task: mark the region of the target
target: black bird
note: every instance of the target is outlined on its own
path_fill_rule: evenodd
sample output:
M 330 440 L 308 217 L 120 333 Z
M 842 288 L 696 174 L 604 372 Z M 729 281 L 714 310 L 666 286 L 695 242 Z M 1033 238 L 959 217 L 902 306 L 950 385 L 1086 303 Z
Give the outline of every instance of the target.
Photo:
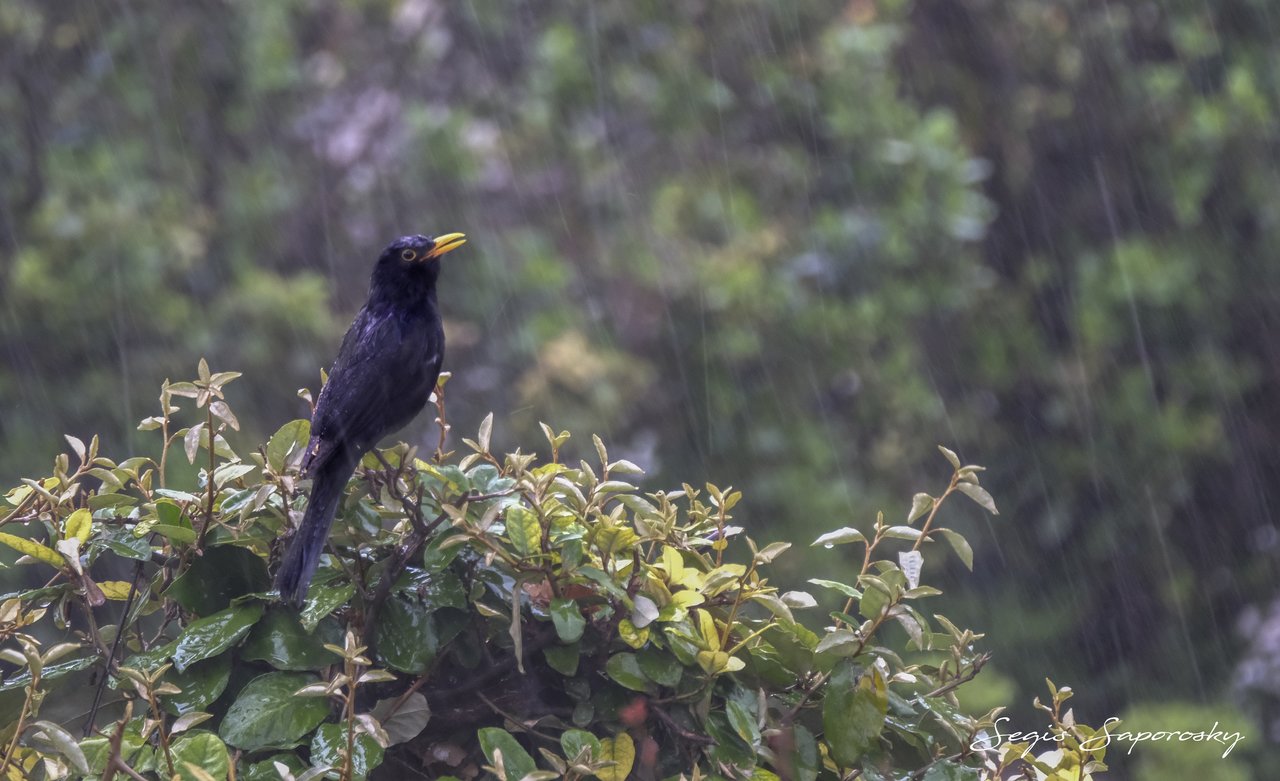
M 443 359 L 444 337 L 436 290 L 441 256 L 465 243 L 464 233 L 450 233 L 433 238 L 415 235 L 400 237 L 383 250 L 372 272 L 368 299 L 345 336 L 313 413 L 310 442 L 302 463 L 303 475 L 312 479 L 311 496 L 302 521 L 289 544 L 274 584 L 285 602 L 301 606 L 318 565 L 342 492 L 362 456 L 385 436 L 405 425 L 424 407 L 436 385 Z

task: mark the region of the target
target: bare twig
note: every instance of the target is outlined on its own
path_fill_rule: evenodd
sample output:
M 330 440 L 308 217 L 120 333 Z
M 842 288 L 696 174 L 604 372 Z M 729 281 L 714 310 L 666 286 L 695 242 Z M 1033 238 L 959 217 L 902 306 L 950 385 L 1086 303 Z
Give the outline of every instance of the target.
M 683 740 L 699 745 L 717 745 L 717 741 L 707 736 L 692 732 L 683 727 L 661 708 L 654 705 L 650 701 L 650 709 L 666 727 Z
M 83 729 L 83 736 L 87 738 L 92 734 L 97 713 L 99 709 L 108 678 L 114 674 L 113 666 L 115 657 L 122 639 L 127 630 L 128 617 L 137 593 L 138 580 L 141 575 L 144 562 L 138 561 L 135 568 L 128 595 L 123 608 L 115 637 L 109 650 L 105 663 L 104 675 L 99 681 L 88 716 Z

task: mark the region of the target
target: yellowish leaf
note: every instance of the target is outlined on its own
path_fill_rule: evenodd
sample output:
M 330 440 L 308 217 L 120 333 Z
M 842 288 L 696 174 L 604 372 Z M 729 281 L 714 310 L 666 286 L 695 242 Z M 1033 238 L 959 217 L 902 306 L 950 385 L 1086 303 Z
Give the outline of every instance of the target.
M 65 563 L 63 557 L 54 550 L 39 543 L 7 533 L 0 532 L 0 543 L 5 545 L 17 551 L 57 568 L 61 568 Z
M 628 733 L 621 733 L 613 738 L 600 740 L 602 751 L 601 759 L 615 764 L 596 770 L 595 775 L 602 781 L 624 781 L 630 773 L 634 764 L 635 756 L 635 750 L 634 741 Z
M 87 542 L 91 531 L 92 517 L 89 509 L 81 508 L 73 512 L 66 520 L 64 530 L 64 535 L 66 539 L 75 538 L 83 542 Z

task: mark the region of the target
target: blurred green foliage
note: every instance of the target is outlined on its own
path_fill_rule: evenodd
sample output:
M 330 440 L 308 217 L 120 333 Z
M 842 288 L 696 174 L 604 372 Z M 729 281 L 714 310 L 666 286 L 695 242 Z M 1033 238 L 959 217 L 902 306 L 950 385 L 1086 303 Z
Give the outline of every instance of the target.
M 15 477 L 69 433 L 99 432 L 123 449 L 154 386 L 199 355 L 246 370 L 242 419 L 259 436 L 306 411 L 293 389 L 312 385 L 362 296 L 369 264 L 384 241 L 403 232 L 467 231 L 469 256 L 451 258 L 442 283 L 454 380 L 451 419 L 467 431 L 489 410 L 509 411 L 516 439 L 534 434 L 537 421 L 604 434 L 629 457 L 659 465 L 655 478 L 710 479 L 749 488 L 755 502 L 747 524 L 817 532 L 839 518 L 861 526 L 916 484 L 938 432 L 989 462 L 1009 525 L 994 529 L 975 511 L 962 526 L 992 567 L 953 609 L 1000 640 L 995 665 L 1030 694 L 1044 675 L 1106 682 L 1081 694 L 1087 706 L 1115 712 L 1133 701 L 1221 697 L 1241 644 L 1232 627 L 1242 607 L 1274 598 L 1280 371 L 1280 216 L 1274 24 L 1264 0 L 1147 4 L 862 0 L 780 4 L 756 0 L 661 3 L 321 0 L 139 7 L 13 0 L 0 7 L 0 111 L 21 121 L 0 123 L 0 473 Z M 431 439 L 425 415 L 412 435 Z

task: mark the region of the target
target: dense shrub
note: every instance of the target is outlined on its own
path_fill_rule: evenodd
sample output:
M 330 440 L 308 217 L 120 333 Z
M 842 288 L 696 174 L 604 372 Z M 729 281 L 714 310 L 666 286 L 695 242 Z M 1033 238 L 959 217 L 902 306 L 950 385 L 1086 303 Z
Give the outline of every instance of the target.
M 113 461 L 74 437 L 50 475 L 10 490 L 0 538 L 44 584 L 0 599 L 6 751 L 0 778 L 82 776 L 205 779 L 476 777 L 487 773 L 509 781 L 593 777 L 606 781 L 679 777 L 955 780 L 1025 775 L 1068 780 L 1101 769 L 1102 750 L 1079 747 L 1095 734 L 1060 707 L 1071 691 L 1055 688 L 1046 709 L 1061 735 L 1057 750 L 1019 762 L 1026 745 L 979 750 L 997 712 L 974 717 L 960 709 L 954 692 L 979 674 L 987 658 L 974 633 L 926 610 L 938 590 L 920 582 L 922 565 L 949 550 L 973 567 L 965 538 L 941 525 L 940 508 L 958 493 L 995 512 L 978 473 L 942 447 L 952 472 L 944 491 L 914 496 L 905 523 L 837 528 L 814 544 L 847 545 L 849 568 L 808 581 L 815 593 L 779 590 L 768 569 L 791 543 L 760 544 L 732 521 L 741 492 L 712 486 L 646 493 L 635 486 L 638 465 L 611 457 L 598 437 L 589 459 L 569 462 L 569 434 L 548 428 L 537 452 L 491 453 L 491 416 L 461 454 L 441 450 L 424 458 L 403 444 L 368 455 L 352 479 L 323 565 L 300 613 L 273 601 L 268 570 L 307 496 L 297 468 L 310 432 L 307 420 L 289 422 L 255 452 L 238 454 L 229 439 L 238 422 L 222 393 L 236 372 L 211 373 L 202 361 L 197 380 L 164 385 L 160 413 L 139 426 L 164 438 L 162 456 Z M 53 700 L 82 702 L 87 713 L 59 722 L 40 718 Z M 177 449 L 199 472 L 193 483 L 175 481 Z M 179 399 L 194 400 L 195 424 L 181 425 Z M 835 598 L 839 610 L 821 611 L 818 602 Z M 444 386 L 436 402 L 443 433 Z

